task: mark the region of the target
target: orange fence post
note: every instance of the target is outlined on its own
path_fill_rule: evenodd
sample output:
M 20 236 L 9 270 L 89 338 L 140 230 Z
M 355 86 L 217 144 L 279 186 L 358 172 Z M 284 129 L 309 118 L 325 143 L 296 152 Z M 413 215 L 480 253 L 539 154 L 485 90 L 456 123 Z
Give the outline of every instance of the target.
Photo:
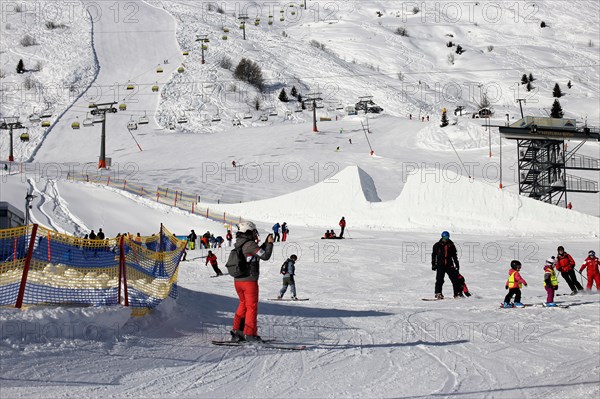
M 16 268 L 17 256 L 17 241 L 18 243 L 17 237 L 15 237 L 14 242 L 14 255 L 13 257 L 15 266 Z
M 124 306 L 129 306 L 128 299 L 127 281 L 126 274 L 126 266 L 124 246 L 124 236 L 121 236 L 120 243 L 119 266 L 119 295 L 118 302 L 121 303 L 121 282 L 123 282 L 123 286 Z
M 29 246 L 24 266 L 18 295 L 17 300 L 15 306 L 17 308 L 21 308 L 22 306 L 24 295 L 25 287 L 32 257 L 38 226 L 37 224 L 34 224 L 32 229 L 31 238 L 30 236 Z
M 156 201 L 159 202 L 160 193 L 157 191 L 156 196 Z
M 123 190 L 126 190 L 126 180 L 124 180 L 123 183 Z
M 48 231 L 47 236 L 47 252 L 48 262 L 51 262 L 51 236 L 50 231 Z
M 192 203 L 191 206 L 192 210 L 191 211 L 193 215 L 194 213 L 194 203 Z

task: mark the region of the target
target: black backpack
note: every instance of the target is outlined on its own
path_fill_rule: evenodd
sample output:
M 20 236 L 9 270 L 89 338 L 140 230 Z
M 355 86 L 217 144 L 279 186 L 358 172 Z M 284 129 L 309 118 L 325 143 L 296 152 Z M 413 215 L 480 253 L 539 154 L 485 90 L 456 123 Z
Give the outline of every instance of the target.
M 287 259 L 282 265 L 280 269 L 280 274 L 282 274 L 284 275 L 288 273 L 288 265 L 289 259 Z
M 229 275 L 235 278 L 241 277 L 245 277 L 249 276 L 249 266 L 243 253 L 242 249 L 243 245 L 231 250 L 226 265 Z

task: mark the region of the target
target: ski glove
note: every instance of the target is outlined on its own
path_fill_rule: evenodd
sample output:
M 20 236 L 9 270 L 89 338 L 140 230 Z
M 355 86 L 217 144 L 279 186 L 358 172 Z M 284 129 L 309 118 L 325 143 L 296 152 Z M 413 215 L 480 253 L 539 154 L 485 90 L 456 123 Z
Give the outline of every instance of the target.
M 505 285 L 505 289 L 508 289 L 508 285 Z
M 559 286 L 558 288 L 558 285 L 557 285 L 553 286 L 553 287 L 555 291 L 558 290 Z
M 434 272 L 437 268 L 435 264 L 432 264 L 432 269 Z

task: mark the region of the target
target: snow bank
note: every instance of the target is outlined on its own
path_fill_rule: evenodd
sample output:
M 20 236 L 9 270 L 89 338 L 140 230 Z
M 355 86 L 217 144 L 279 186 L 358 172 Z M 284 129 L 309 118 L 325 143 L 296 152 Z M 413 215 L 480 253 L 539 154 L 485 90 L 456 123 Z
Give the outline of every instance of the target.
M 469 179 L 447 170 L 422 170 L 409 176 L 401 194 L 394 201 L 378 202 L 377 191 L 370 176 L 360 168 L 354 166 L 346 168 L 330 179 L 303 190 L 266 200 L 230 205 L 210 205 L 212 209 L 239 215 L 245 218 L 267 222 L 284 221 L 291 225 L 328 227 L 335 226 L 342 215 L 346 217 L 351 228 L 399 230 L 412 230 L 470 232 L 493 234 L 504 233 L 514 235 L 527 235 L 533 233 L 594 236 L 598 235 L 600 224 L 599 218 L 541 202 L 501 190 L 491 185 Z

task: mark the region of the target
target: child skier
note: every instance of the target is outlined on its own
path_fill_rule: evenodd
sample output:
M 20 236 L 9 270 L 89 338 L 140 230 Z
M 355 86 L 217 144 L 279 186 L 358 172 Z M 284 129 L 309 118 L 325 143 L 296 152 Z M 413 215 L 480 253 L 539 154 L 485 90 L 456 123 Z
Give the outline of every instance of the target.
M 547 293 L 547 300 L 544 304 L 544 306 L 549 307 L 554 307 L 558 306 L 554 303 L 554 296 L 555 292 L 558 288 L 558 283 L 556 273 L 554 267 L 556 261 L 554 255 L 546 260 L 544 268 L 544 286 Z
M 600 291 L 600 272 L 599 270 L 600 262 L 596 256 L 594 251 L 590 250 L 584 264 L 580 267 L 579 273 L 581 274 L 584 269 L 587 268 L 587 284 L 586 289 L 591 291 L 594 281 L 598 290 Z
M 207 256 L 205 264 L 206 266 L 210 262 L 211 265 L 216 274 L 216 276 L 222 276 L 223 274 L 219 268 L 218 265 L 217 256 L 214 254 L 209 249 Z
M 523 285 L 527 286 L 526 282 L 521 276 L 519 272 L 521 268 L 521 262 L 517 260 L 513 260 L 511 263 L 511 268 L 508 272 L 509 276 L 504 288 L 509 290 L 508 294 L 505 297 L 503 305 L 505 308 L 514 307 L 525 307 L 521 302 L 521 288 Z M 514 305 L 510 302 L 514 294 L 515 300 Z
M 287 290 L 288 285 L 290 286 L 292 295 L 291 298 L 293 300 L 297 300 L 296 293 L 295 283 L 294 279 L 295 271 L 295 261 L 297 260 L 297 256 L 293 253 L 284 263 L 281 268 L 281 274 L 283 274 L 283 285 L 277 298 L 282 299 L 284 294 Z

